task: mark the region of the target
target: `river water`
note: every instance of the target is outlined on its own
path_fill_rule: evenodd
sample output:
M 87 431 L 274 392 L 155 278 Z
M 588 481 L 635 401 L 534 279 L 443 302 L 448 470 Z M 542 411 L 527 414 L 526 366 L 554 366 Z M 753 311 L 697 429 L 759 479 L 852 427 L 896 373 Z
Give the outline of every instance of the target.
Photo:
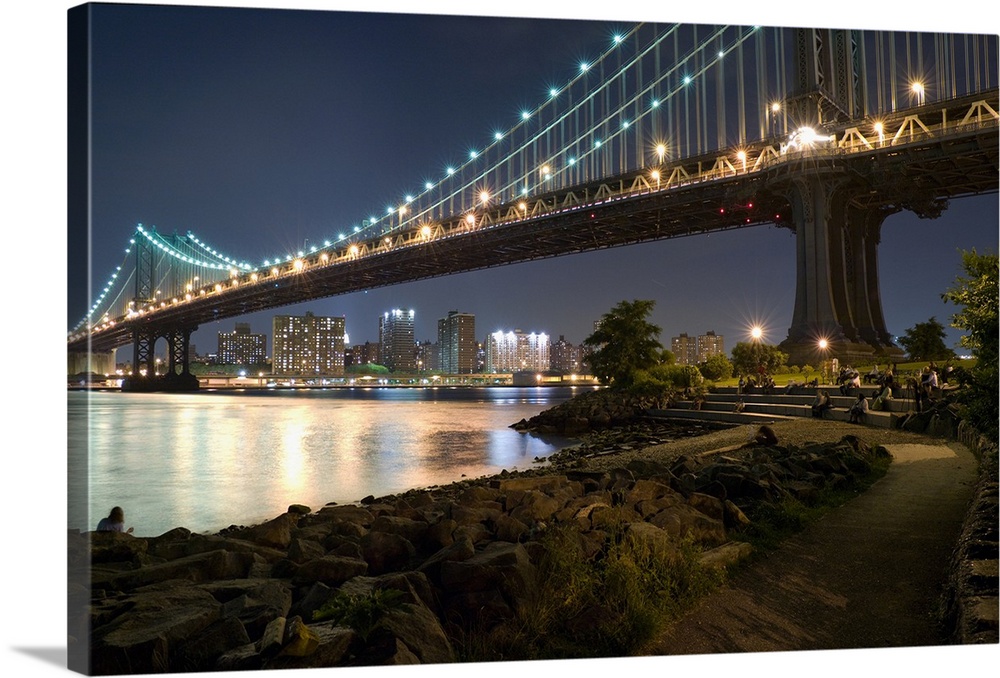
M 214 532 L 233 524 L 247 525 L 274 518 L 296 502 L 316 510 L 328 502 L 350 503 L 372 494 L 376 497 L 515 469 L 525 469 L 572 441 L 515 432 L 509 425 L 566 400 L 578 391 L 568 387 L 518 388 L 482 388 L 255 390 L 235 392 L 207 391 L 185 394 L 98 392 L 69 392 L 69 529 L 89 530 L 116 505 L 125 509 L 127 526 L 134 526 L 136 536 L 155 536 L 179 526 L 198 532 Z

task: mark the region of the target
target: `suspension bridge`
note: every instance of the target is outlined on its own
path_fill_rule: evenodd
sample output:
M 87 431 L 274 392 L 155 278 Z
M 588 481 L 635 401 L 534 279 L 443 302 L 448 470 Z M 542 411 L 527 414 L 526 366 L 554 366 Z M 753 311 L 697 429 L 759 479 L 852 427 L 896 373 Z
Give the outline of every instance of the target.
M 88 314 L 68 333 L 71 372 L 83 362 L 131 344 L 134 372 L 128 389 L 197 388 L 187 366 L 190 335 L 204 323 L 314 299 L 489 267 L 649 241 L 766 224 L 789 228 L 796 234 L 796 292 L 791 326 L 782 346 L 794 364 L 815 361 L 817 341 L 825 339 L 832 353 L 848 360 L 901 355 L 885 325 L 879 291 L 877 247 L 884 218 L 903 209 L 933 219 L 955 198 L 997 192 L 999 115 L 996 36 L 725 26 L 640 24 L 614 37 L 599 57 L 584 64 L 503 130 L 417 191 L 392 197 L 389 208 L 362 217 L 303 251 L 264 253 L 253 263 L 231 257 L 192 232 L 167 234 L 140 223 L 128 237 L 122 262 L 93 296 Z M 154 377 L 154 346 L 162 338 L 168 345 L 166 376 Z

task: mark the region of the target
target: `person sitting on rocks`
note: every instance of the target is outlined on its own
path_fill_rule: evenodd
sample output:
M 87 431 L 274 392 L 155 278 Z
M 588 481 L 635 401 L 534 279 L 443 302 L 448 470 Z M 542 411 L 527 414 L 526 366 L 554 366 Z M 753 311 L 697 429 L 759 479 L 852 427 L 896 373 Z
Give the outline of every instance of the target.
M 818 418 L 823 418 L 825 410 L 832 409 L 832 403 L 825 389 L 820 389 L 817 393 L 816 397 L 811 407 L 812 411 L 812 416 Z
M 867 399 L 863 393 L 859 393 L 856 401 L 851 407 L 849 411 L 849 419 L 850 423 L 861 423 L 869 408 Z
M 744 411 L 745 404 L 742 398 L 736 402 L 733 412 L 740 413 Z
M 95 531 L 107 531 L 131 534 L 135 528 L 130 527 L 126 530 L 124 527 L 124 512 L 122 508 L 117 506 L 112 508 L 109 516 L 100 520 Z

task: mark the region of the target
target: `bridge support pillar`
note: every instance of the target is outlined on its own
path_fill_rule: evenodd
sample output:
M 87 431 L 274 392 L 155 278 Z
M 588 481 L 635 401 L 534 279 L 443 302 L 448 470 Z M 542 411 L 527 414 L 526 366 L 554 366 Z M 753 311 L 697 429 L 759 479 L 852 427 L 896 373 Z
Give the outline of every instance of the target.
M 83 373 L 93 373 L 105 375 L 114 375 L 116 369 L 115 350 L 107 352 L 94 352 L 68 353 L 67 370 L 67 375 L 75 375 Z
M 189 351 L 190 347 L 190 336 L 194 328 L 179 329 L 175 328 L 165 331 L 159 331 L 149 328 L 137 328 L 134 334 L 132 375 L 123 381 L 122 390 L 127 391 L 193 391 L 199 389 L 199 381 L 190 371 Z M 161 337 L 167 338 L 167 363 L 164 375 L 157 375 L 154 351 L 156 340 Z
M 789 356 L 789 364 L 815 364 L 835 356 L 843 364 L 863 364 L 900 358 L 903 352 L 893 344 L 885 325 L 878 282 L 877 250 L 882 222 L 893 210 L 864 206 L 854 198 L 867 197 L 867 190 L 851 183 L 843 171 L 834 166 L 800 168 L 783 182 L 782 189 L 792 206 L 792 226 L 796 233 L 796 294 L 792 322 L 787 338 L 779 345 Z

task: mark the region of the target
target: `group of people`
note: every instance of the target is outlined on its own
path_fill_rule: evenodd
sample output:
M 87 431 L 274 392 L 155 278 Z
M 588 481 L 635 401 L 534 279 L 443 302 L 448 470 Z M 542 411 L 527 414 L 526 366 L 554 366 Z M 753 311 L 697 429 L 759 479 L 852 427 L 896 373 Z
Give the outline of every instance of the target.
M 850 423 L 863 423 L 864 417 L 869 410 L 869 404 L 867 398 L 862 391 L 849 409 L 849 419 Z M 835 409 L 830 398 L 825 389 L 819 389 L 815 398 L 811 406 L 812 416 L 816 418 L 823 418 L 824 414 L 827 410 Z
M 753 393 L 756 389 L 760 389 L 763 394 L 768 395 L 772 393 L 776 385 L 772 376 L 768 374 L 764 373 L 759 375 L 756 380 L 753 377 L 740 375 L 738 386 L 738 392 L 742 394 L 745 393 Z

